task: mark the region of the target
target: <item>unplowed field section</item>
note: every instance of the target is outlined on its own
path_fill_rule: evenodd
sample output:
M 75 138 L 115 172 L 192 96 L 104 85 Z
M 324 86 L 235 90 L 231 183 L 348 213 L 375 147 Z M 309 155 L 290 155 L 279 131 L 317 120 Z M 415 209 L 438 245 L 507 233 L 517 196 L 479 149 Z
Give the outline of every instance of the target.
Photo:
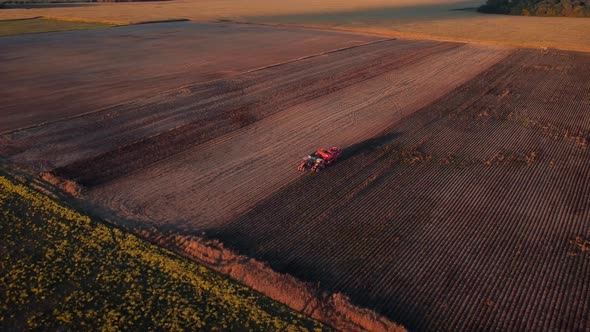
M 383 39 L 375 36 L 288 28 L 272 28 L 248 25 L 179 22 L 174 23 L 150 24 L 103 29 L 3 37 L 0 41 L 0 133 L 91 112 L 117 104 L 131 101 L 183 85 L 219 79 L 257 68 L 333 50 Z
M 378 310 L 414 331 L 587 331 L 590 327 L 590 156 L 587 145 L 590 135 L 590 56 L 586 54 L 542 52 L 520 50 L 456 89 L 373 138 L 347 148 L 348 158 L 319 174 L 302 177 L 234 221 L 214 230 L 211 235 L 248 255 L 266 260 L 277 269 L 320 284 L 323 288 L 349 294 L 354 302 Z

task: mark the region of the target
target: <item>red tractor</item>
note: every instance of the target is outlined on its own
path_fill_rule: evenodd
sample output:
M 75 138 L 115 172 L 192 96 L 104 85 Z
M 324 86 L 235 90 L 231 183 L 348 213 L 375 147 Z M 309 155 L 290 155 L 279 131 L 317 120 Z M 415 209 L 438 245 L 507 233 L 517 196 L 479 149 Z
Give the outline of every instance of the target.
M 328 149 L 321 148 L 305 157 L 303 162 L 299 165 L 298 170 L 303 171 L 310 169 L 313 173 L 313 171 L 318 172 L 322 169 L 338 160 L 342 153 L 342 149 L 338 147 L 332 147 Z

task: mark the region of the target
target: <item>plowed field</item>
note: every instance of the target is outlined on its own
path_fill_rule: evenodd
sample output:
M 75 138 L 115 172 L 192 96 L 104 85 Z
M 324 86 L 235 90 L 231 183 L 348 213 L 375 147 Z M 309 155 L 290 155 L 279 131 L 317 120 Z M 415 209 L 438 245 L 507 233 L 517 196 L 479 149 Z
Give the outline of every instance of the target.
M 0 135 L 0 155 L 16 163 L 81 183 L 85 200 L 125 218 L 184 233 L 206 234 L 247 255 L 269 262 L 275 269 L 321 285 L 322 289 L 347 293 L 355 303 L 378 311 L 412 330 L 582 330 L 590 328 L 589 185 L 587 141 L 590 137 L 590 55 L 582 53 L 524 50 L 496 46 L 432 41 L 356 39 L 355 47 L 322 47 L 323 51 L 291 58 L 276 66 L 266 62 L 259 71 L 243 64 L 241 71 L 212 80 L 200 76 L 209 66 L 185 74 L 181 80 L 194 81 L 159 93 L 105 107 L 94 105 L 84 112 L 77 108 L 65 111 L 59 121 L 37 120 L 35 110 L 7 98 L 17 113 L 38 125 Z M 343 160 L 319 174 L 302 174 L 295 170 L 301 156 L 320 146 L 339 145 L 345 149 Z M 227 68 L 226 58 L 220 56 L 215 66 Z M 76 100 L 85 100 L 82 90 L 73 90 Z M 107 92 L 99 90 L 96 99 Z
M 273 29 L 250 25 L 238 25 L 177 22 L 175 23 L 149 24 L 102 29 L 4 37 L 0 40 L 0 133 L 91 112 L 117 104 L 133 101 L 187 84 L 193 84 L 223 78 L 262 67 L 320 53 L 383 39 L 375 36 L 287 28 Z
M 590 57 L 585 54 L 543 53 L 535 51 L 518 51 L 446 96 L 415 113 L 376 137 L 349 148 L 351 157 L 320 174 L 302 177 L 249 212 L 216 231 L 215 235 L 245 253 L 271 262 L 274 268 L 321 284 L 325 288 L 350 294 L 358 303 L 375 308 L 412 330 L 451 331 L 497 330 L 582 331 L 590 328 L 590 231 L 590 166 L 587 142 L 590 136 Z
M 210 83 L 191 85 L 149 98 L 88 115 L 54 123 L 9 135 L 11 160 L 21 163 L 42 163 L 41 167 L 55 170 L 56 174 L 76 181 L 90 188 L 89 195 L 98 203 L 124 213 L 126 217 L 165 224 L 172 223 L 190 229 L 214 226 L 238 215 L 267 195 L 300 176 L 294 167 L 303 154 L 320 145 L 350 145 L 367 138 L 446 93 L 509 54 L 505 48 L 424 41 L 383 41 L 318 57 L 311 58 Z

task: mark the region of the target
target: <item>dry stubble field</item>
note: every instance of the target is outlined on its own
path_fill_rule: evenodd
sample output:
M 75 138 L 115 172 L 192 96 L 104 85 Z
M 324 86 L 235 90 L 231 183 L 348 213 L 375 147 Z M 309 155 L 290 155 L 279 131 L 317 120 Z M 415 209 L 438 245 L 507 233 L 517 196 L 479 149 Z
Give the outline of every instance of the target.
M 1 108 L 0 117 L 23 113 L 24 118 L 7 127 L 0 139 L 0 154 L 12 162 L 77 181 L 85 187 L 83 194 L 88 201 L 128 219 L 184 233 L 204 233 L 247 255 L 269 262 L 274 268 L 320 284 L 323 289 L 348 293 L 354 302 L 376 310 L 413 330 L 544 329 L 587 329 L 590 325 L 588 295 L 588 162 L 589 56 L 583 53 L 523 50 L 494 46 L 431 41 L 364 39 L 355 35 L 356 44 L 368 44 L 311 57 L 268 68 L 205 80 L 198 69 L 182 78 L 196 82 L 172 88 L 164 82 L 161 94 L 145 89 L 143 98 L 114 102 L 108 107 L 85 101 L 87 90 L 73 87 L 71 109 L 54 106 L 48 119 L 38 117 L 43 108 L 20 107 L 19 94 L 3 96 L 13 108 Z M 317 175 L 303 175 L 294 170 L 300 157 L 317 146 L 340 145 L 346 149 L 341 163 Z M 233 58 L 222 56 L 233 44 L 230 39 L 210 53 L 221 70 L 235 70 Z M 192 29 L 210 34 L 214 26 L 175 22 L 175 29 Z M 87 32 L 57 33 L 58 38 L 83 38 Z M 30 37 L 12 37 L 19 53 Z M 40 89 L 40 99 L 61 93 L 56 83 L 56 91 Z M 251 28 L 238 25 L 223 25 L 225 32 Z M 134 66 L 133 58 L 118 64 L 120 71 Z M 33 82 L 45 80 L 41 71 L 27 78 Z M 106 95 L 96 77 L 98 88 L 94 99 Z M 348 35 L 332 48 L 347 47 Z M 313 32 L 321 45 L 323 36 L 335 33 Z M 129 52 L 141 51 L 141 43 L 128 48 Z M 28 64 L 44 61 L 29 55 Z M 171 27 L 167 24 L 150 27 L 156 30 Z
M 558 17 L 525 17 L 482 14 L 475 11 L 486 0 L 358 0 L 352 1 L 330 0 L 321 1 L 299 0 L 278 2 L 271 0 L 251 0 L 246 3 L 241 0 L 175 0 L 168 1 L 113 3 L 94 3 L 60 6 L 51 5 L 7 10 L 0 10 L 0 20 L 41 16 L 121 23 L 135 23 L 145 21 L 184 18 L 196 21 L 207 21 L 230 20 L 242 22 L 304 26 L 371 32 L 392 36 L 403 36 L 411 38 L 436 38 L 459 41 L 480 42 L 532 47 L 549 47 L 590 51 L 590 20 Z

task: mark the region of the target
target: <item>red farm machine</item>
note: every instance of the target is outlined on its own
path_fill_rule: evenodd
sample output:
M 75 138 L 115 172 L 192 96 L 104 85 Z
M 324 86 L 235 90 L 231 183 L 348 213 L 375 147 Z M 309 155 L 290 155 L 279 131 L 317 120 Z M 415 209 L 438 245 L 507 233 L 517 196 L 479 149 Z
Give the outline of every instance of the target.
M 337 161 L 342 154 L 342 149 L 338 147 L 332 147 L 328 149 L 321 148 L 310 154 L 305 157 L 303 161 L 299 166 L 297 170 L 302 171 L 309 169 L 313 172 L 318 172 L 322 169 L 332 164 Z

